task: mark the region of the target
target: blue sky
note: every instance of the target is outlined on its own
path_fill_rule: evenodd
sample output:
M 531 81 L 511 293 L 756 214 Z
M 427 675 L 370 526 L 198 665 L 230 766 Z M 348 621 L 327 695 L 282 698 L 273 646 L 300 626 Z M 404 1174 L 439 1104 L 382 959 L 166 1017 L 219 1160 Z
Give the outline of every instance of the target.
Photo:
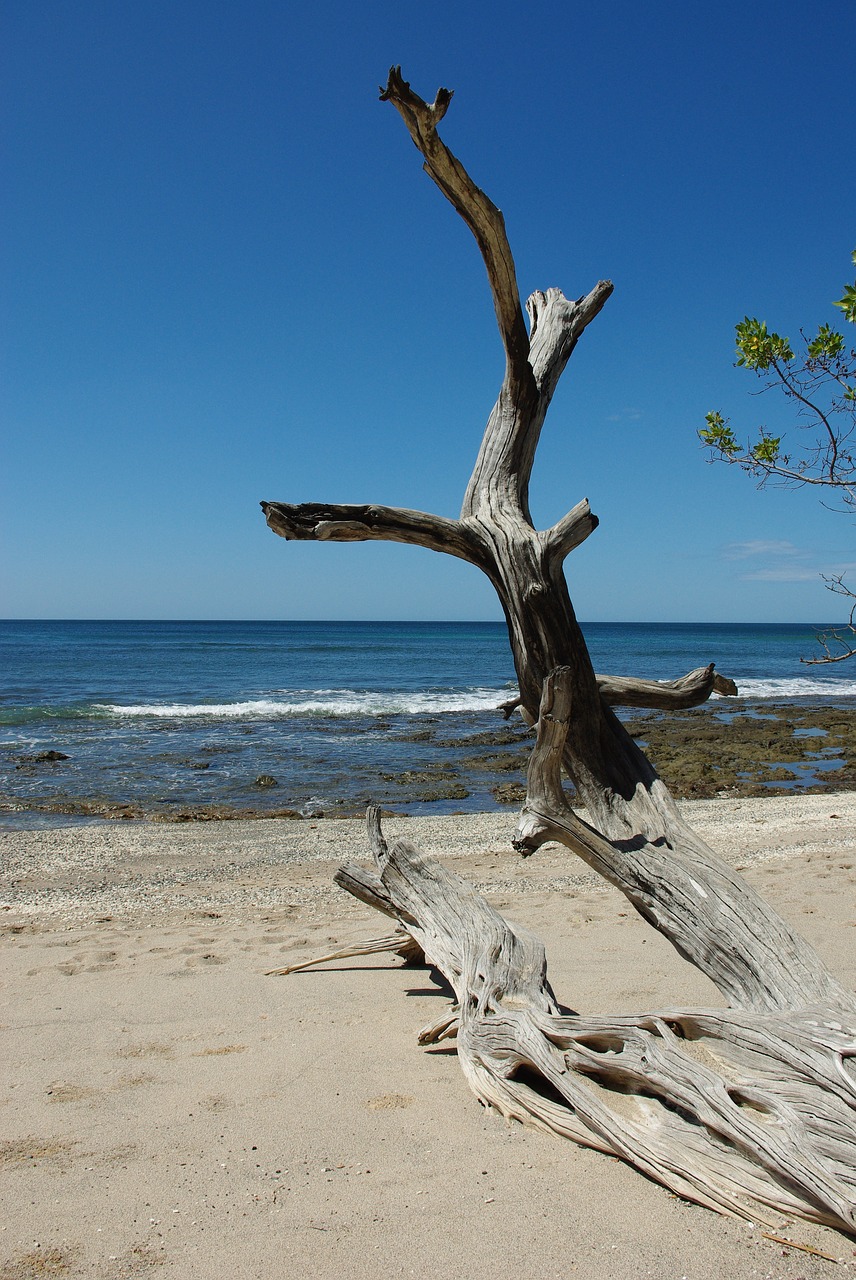
M 773 399 L 753 399 L 751 375 L 733 369 L 733 324 L 748 312 L 789 334 L 833 318 L 856 241 L 852 79 L 854 4 L 535 3 L 273 3 L 266 0 L 7 0 L 4 62 L 6 195 L 2 613 L 8 617 L 291 618 L 499 618 L 490 586 L 465 564 L 412 547 L 286 543 L 267 531 L 257 501 L 375 501 L 455 515 L 502 375 L 502 355 L 483 266 L 469 233 L 430 182 L 395 110 L 376 96 L 393 61 L 425 98 L 441 84 L 456 90 L 442 136 L 505 214 L 523 295 L 556 284 L 572 297 L 611 277 L 616 291 L 575 352 L 548 417 L 532 482 L 533 517 L 543 526 L 586 494 L 602 525 L 566 565 L 577 612 L 583 620 L 821 620 L 838 616 L 817 575 L 856 564 L 852 523 L 823 509 L 813 493 L 757 489 L 739 471 L 708 465 L 694 433 L 713 407 L 747 427 L 790 425 Z

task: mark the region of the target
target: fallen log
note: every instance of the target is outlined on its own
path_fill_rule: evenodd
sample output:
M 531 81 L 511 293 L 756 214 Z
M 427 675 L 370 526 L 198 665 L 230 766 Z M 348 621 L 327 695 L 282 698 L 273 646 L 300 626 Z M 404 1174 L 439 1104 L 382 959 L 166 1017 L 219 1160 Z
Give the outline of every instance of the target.
M 736 976 L 745 973 L 745 955 L 736 960 L 721 864 L 698 861 L 693 910 L 699 938 L 685 938 L 686 914 L 679 901 L 656 912 L 640 887 L 646 873 L 644 850 L 622 848 L 590 828 L 570 809 L 560 785 L 560 767 L 569 712 L 569 679 L 561 670 L 546 681 L 530 770 L 529 793 L 514 843 L 527 856 L 546 840 L 559 840 L 607 877 L 680 952 L 710 976 L 732 1003 L 724 1009 L 669 1008 L 619 1016 L 571 1014 L 560 1005 L 548 981 L 543 943 L 502 918 L 470 885 L 402 839 L 386 845 L 377 808 L 369 809 L 369 837 L 377 871 L 343 868 L 336 881 L 400 922 L 397 935 L 352 949 L 353 955 L 394 949 L 434 965 L 454 990 L 453 1006 L 417 1036 L 423 1046 L 455 1036 L 461 1068 L 478 1100 L 506 1116 L 621 1158 L 677 1194 L 721 1213 L 770 1224 L 769 1212 L 804 1218 L 856 1235 L 856 999 L 825 970 L 816 954 L 758 899 L 769 929 L 774 921 L 782 946 L 811 965 L 816 985 L 810 1003 L 780 985 L 775 964 L 733 999 Z M 741 893 L 742 918 L 755 907 L 752 890 L 730 871 Z M 698 899 L 709 901 L 709 921 L 699 916 Z

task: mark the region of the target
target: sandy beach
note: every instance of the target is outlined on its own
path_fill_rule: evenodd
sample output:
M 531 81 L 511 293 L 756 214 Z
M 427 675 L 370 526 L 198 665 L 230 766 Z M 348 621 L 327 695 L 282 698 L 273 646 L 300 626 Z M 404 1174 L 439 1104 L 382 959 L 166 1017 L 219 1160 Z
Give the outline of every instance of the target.
M 268 821 L 178 825 L 110 824 L 2 833 L 3 1031 L 1 1278 L 73 1277 L 386 1277 L 393 1276 L 695 1280 L 753 1277 L 787 1278 L 856 1273 L 856 1241 L 807 1224 L 780 1222 L 770 1230 L 835 1260 L 766 1239 L 763 1230 L 682 1202 L 618 1161 L 516 1125 L 483 1110 L 465 1085 L 452 1045 L 423 1051 L 414 1037 L 446 999 L 423 969 L 405 969 L 396 958 L 369 957 L 279 978 L 264 972 L 388 930 L 385 922 L 331 884 L 339 862 L 368 859 L 361 821 Z M 557 845 L 523 862 L 510 849 L 514 812 L 460 817 L 389 819 L 387 834 L 405 834 L 478 885 L 496 907 L 545 938 L 551 980 L 559 998 L 584 1011 L 627 1011 L 672 1003 L 721 1004 L 718 994 L 612 891 Z M 839 979 L 856 985 L 856 792 L 806 796 L 692 801 L 683 806 L 699 831 L 811 941 Z

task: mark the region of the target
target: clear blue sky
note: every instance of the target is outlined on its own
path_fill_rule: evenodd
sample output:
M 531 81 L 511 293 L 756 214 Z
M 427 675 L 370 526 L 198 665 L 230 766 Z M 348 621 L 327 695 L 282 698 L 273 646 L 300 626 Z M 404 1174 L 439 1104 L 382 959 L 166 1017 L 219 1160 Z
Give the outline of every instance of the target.
M 616 291 L 573 355 L 548 419 L 533 481 L 533 516 L 545 525 L 587 494 L 602 526 L 567 562 L 572 595 L 583 620 L 824 620 L 838 612 L 817 576 L 856 561 L 852 522 L 823 510 L 812 493 L 756 489 L 739 471 L 707 465 L 694 433 L 708 409 L 719 408 L 747 427 L 784 425 L 774 400 L 751 398 L 751 375 L 732 369 L 734 321 L 755 313 L 787 334 L 832 318 L 856 242 L 853 81 L 856 7 L 838 3 L 546 3 L 542 0 L 285 4 L 264 0 L 7 0 L 5 31 L 5 363 L 3 473 L 3 613 L 10 617 L 499 618 L 489 584 L 467 566 L 414 547 L 285 543 L 266 530 L 258 500 L 376 501 L 456 514 L 503 366 L 483 265 L 469 233 L 430 182 L 395 110 L 376 96 L 393 61 L 425 98 L 443 84 L 456 90 L 442 135 L 505 214 L 523 295 L 555 284 L 574 297 L 608 276 Z

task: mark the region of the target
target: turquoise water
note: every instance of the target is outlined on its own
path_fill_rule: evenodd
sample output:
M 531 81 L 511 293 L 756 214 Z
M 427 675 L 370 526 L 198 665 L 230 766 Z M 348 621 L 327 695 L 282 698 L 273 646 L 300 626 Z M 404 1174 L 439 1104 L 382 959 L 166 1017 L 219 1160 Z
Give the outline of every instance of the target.
M 461 752 L 474 753 L 469 739 L 505 728 L 495 709 L 517 687 L 503 623 L 411 623 L 0 621 L 0 800 L 11 806 L 74 797 L 160 809 L 186 804 L 353 812 L 369 799 L 410 811 L 495 808 L 491 788 L 506 775 L 500 770 L 461 775 Z M 856 663 L 824 668 L 800 666 L 799 658 L 815 652 L 814 628 L 797 625 L 636 624 L 584 624 L 595 669 L 667 680 L 713 660 L 753 704 L 783 700 L 839 702 L 856 698 Z M 422 783 L 403 793 L 396 776 L 413 771 L 450 773 L 470 794 L 437 800 L 420 799 Z M 277 787 L 259 788 L 255 780 L 264 774 L 276 778 Z M 501 745 L 511 754 L 526 745 L 521 731 L 520 740 Z M 32 760 L 50 750 L 68 759 Z

